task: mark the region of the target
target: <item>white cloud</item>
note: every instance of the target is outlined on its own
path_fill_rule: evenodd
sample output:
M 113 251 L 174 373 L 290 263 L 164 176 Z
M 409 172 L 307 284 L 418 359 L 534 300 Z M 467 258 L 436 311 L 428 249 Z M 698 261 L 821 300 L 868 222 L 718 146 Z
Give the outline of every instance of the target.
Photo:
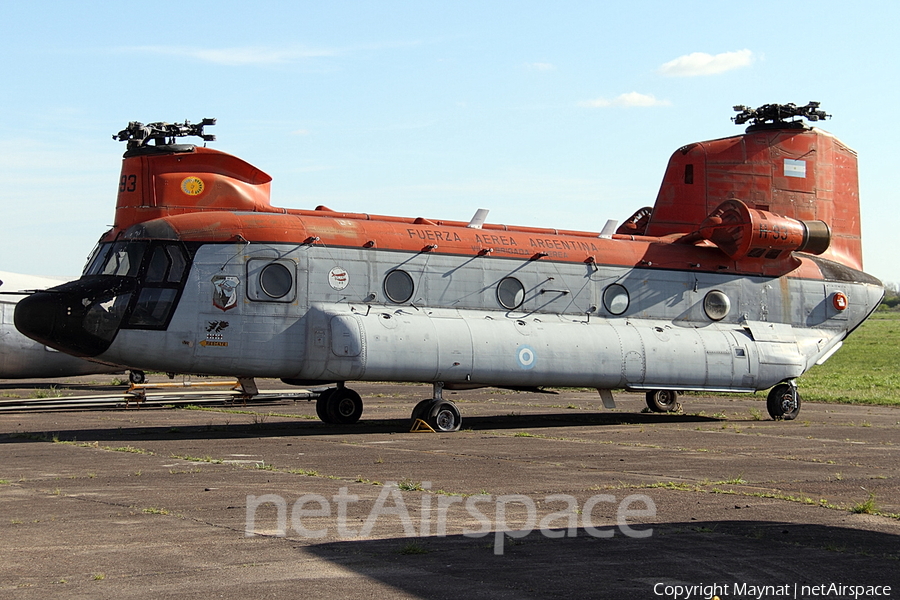
M 641 107 L 664 106 L 668 106 L 672 103 L 666 100 L 658 100 L 651 94 L 643 94 L 636 92 L 631 92 L 622 94 L 611 100 L 603 98 L 579 102 L 578 106 L 593 108 L 618 107 Z
M 713 55 L 697 52 L 681 56 L 662 65 L 657 71 L 662 75 L 676 77 L 688 77 L 719 74 L 734 69 L 750 65 L 754 58 L 753 52 L 747 49 Z
M 550 71 L 555 69 L 555 66 L 553 64 L 545 62 L 537 62 L 533 63 L 527 63 L 526 65 L 529 70 L 544 71 Z
M 341 53 L 335 50 L 311 49 L 298 47 L 283 49 L 263 47 L 207 48 L 157 46 L 141 46 L 124 49 L 128 51 L 187 57 L 207 62 L 229 66 L 261 65 L 281 64 L 288 63 L 303 59 L 337 55 Z

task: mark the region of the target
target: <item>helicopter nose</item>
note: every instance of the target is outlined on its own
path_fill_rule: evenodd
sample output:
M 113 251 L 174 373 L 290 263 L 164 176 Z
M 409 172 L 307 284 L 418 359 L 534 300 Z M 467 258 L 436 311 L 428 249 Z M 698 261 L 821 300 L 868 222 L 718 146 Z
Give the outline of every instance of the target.
M 14 316 L 14 324 L 19 331 L 30 338 L 49 346 L 54 346 L 51 342 L 58 327 L 58 318 L 60 314 L 57 304 L 58 299 L 47 293 L 38 292 L 30 295 L 19 301 L 16 305 Z
M 26 336 L 47 346 L 78 357 L 95 357 L 107 350 L 115 337 L 131 296 L 129 291 L 111 289 L 107 283 L 88 284 L 78 281 L 35 293 L 17 302 L 13 321 L 17 329 Z

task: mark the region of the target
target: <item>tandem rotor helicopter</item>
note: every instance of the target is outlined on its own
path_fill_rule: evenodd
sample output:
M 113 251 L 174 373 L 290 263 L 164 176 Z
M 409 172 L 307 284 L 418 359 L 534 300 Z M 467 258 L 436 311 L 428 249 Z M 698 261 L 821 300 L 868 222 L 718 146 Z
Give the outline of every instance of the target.
M 654 206 L 640 209 L 618 227 L 611 221 L 599 233 L 489 224 L 482 209 L 469 222 L 337 212 L 322 205 L 312 210 L 279 209 L 270 204 L 270 176 L 235 156 L 195 144 L 175 143 L 185 135 L 215 140 L 203 130 L 216 122 L 130 124 L 113 138 L 127 143 L 120 177 L 114 227 L 102 236 L 80 279 L 27 296 L 16 305 L 15 324 L 26 336 L 66 353 L 111 365 L 130 364 L 157 371 L 278 378 L 293 385 L 330 386 L 317 401 L 317 415 L 328 424 L 358 421 L 364 402 L 346 383 L 365 380 L 433 383 L 433 396 L 417 404 L 411 414 L 439 431 L 458 430 L 462 419 L 455 404 L 443 398 L 442 390 L 490 386 L 526 389 L 553 386 L 596 387 L 606 407 L 615 407 L 612 390 L 644 391 L 652 411 L 674 410 L 680 391 L 747 392 L 769 389 L 767 410 L 774 419 L 795 419 L 802 405 L 795 379 L 836 352 L 844 339 L 874 311 L 885 294 L 881 282 L 862 271 L 857 154 L 832 135 L 804 123 L 828 117 L 814 101 L 805 106 L 769 104 L 756 109 L 736 106 L 735 124 L 750 123 L 744 134 L 686 145 L 672 153 Z

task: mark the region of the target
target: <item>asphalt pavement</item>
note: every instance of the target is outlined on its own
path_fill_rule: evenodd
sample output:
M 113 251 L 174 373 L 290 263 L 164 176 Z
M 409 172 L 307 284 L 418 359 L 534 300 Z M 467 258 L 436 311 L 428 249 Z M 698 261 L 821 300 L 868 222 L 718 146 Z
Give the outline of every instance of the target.
M 315 402 L 286 392 L 279 381 L 259 381 L 266 400 L 164 405 L 107 409 L 0 412 L 0 598 L 467 598 L 568 598 L 900 598 L 900 408 L 805 403 L 796 421 L 773 421 L 766 415 L 764 395 L 728 398 L 685 396 L 681 413 L 647 413 L 642 395 L 617 393 L 618 409 L 605 409 L 596 390 L 561 390 L 545 394 L 490 389 L 443 393 L 456 402 L 463 415 L 462 431 L 451 433 L 410 432 L 409 414 L 416 402 L 431 395 L 430 385 L 352 384 L 365 400 L 363 419 L 353 426 L 326 425 L 315 419 Z M 0 401 L 49 394 L 67 396 L 122 393 L 106 375 L 50 381 L 0 382 Z

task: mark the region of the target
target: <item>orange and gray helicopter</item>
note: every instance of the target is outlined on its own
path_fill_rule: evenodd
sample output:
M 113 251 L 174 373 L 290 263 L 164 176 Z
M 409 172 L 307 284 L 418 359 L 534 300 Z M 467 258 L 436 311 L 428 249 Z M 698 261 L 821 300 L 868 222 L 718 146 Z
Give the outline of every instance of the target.
M 328 386 L 317 401 L 317 414 L 328 423 L 356 423 L 363 410 L 362 399 L 345 383 L 369 380 L 433 383 L 433 397 L 418 403 L 411 413 L 441 431 L 458 430 L 462 416 L 441 390 L 492 386 L 524 389 L 557 386 L 596 387 L 605 406 L 615 406 L 611 390 L 645 391 L 650 410 L 674 410 L 680 391 L 747 392 L 769 389 L 767 410 L 774 419 L 795 419 L 802 401 L 794 380 L 814 365 L 824 362 L 876 308 L 885 294 L 881 282 L 862 271 L 857 154 L 832 135 L 804 123 L 827 117 L 817 103 L 736 107 L 736 124 L 750 123 L 744 134 L 682 146 L 671 156 L 654 206 L 640 209 L 620 226 L 609 221 L 600 233 L 490 224 L 483 209 L 468 222 L 338 212 L 322 205 L 313 210 L 278 209 L 270 204 L 270 176 L 235 156 L 199 145 L 176 143 L 182 135 L 214 140 L 203 128 L 216 122 L 130 124 L 113 138 L 126 142 L 114 226 L 100 239 L 80 279 L 33 294 L 17 303 L 14 323 L 25 335 L 63 352 L 109 364 L 136 364 L 157 371 L 280 378 L 291 385 Z

